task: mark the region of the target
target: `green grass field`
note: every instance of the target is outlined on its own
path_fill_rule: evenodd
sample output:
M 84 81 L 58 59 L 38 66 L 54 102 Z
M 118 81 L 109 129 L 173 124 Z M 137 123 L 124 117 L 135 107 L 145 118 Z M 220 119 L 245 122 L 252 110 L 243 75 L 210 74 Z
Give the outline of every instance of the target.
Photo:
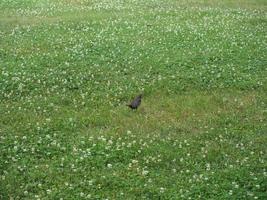
M 267 0 L 102 0 L 0 0 L 0 199 L 7 200 L 29 199 L 102 199 L 116 200 L 141 199 L 191 200 L 267 199 L 267 40 Z M 130 110 L 126 105 L 134 96 L 144 92 L 143 102 L 137 111 Z

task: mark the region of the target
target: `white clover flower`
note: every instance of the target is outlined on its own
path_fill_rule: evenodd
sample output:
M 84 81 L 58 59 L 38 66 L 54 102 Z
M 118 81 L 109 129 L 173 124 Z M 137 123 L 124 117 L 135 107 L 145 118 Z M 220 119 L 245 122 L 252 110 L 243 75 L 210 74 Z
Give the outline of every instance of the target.
M 160 193 L 164 193 L 165 189 L 166 188 L 161 187 L 160 189 Z
M 150 171 L 144 170 L 142 171 L 142 175 L 146 176 L 149 172 Z

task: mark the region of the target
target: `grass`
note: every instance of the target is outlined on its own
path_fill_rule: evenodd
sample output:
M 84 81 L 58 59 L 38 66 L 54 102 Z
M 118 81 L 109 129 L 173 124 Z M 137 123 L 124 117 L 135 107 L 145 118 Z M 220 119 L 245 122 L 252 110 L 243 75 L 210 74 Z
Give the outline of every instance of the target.
M 267 182 L 266 85 L 266 53 L 266 17 L 267 3 L 262 0 L 225 0 L 179 1 L 139 0 L 131 1 L 109 0 L 102 1 L 88 0 L 19 1 L 1 0 L 0 5 L 0 188 L 0 199 L 266 199 Z M 140 108 L 136 111 L 131 111 L 125 105 L 140 92 L 144 92 L 144 98 Z

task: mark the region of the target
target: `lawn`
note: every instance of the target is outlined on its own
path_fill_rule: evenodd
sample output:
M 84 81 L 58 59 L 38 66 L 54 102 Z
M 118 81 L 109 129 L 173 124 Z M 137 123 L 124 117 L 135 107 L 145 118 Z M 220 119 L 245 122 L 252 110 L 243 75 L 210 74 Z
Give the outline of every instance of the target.
M 130 199 L 179 199 L 223 200 L 236 199 L 267 199 L 267 22 L 267 1 L 261 0 L 68 0 L 0 0 L 0 199 L 7 200 L 29 199 L 92 199 L 97 200 Z M 144 95 L 141 106 L 135 111 L 125 106 L 140 93 Z

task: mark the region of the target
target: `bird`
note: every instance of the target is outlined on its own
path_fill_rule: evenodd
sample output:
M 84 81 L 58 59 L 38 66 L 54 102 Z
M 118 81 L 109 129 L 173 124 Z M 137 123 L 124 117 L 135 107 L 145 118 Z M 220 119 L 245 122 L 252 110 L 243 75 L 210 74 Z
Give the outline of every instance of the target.
M 133 101 L 129 104 L 126 105 L 132 109 L 137 109 L 140 105 L 141 104 L 141 100 L 143 96 L 141 93 L 140 95 L 139 95 L 133 100 L 131 100 Z

